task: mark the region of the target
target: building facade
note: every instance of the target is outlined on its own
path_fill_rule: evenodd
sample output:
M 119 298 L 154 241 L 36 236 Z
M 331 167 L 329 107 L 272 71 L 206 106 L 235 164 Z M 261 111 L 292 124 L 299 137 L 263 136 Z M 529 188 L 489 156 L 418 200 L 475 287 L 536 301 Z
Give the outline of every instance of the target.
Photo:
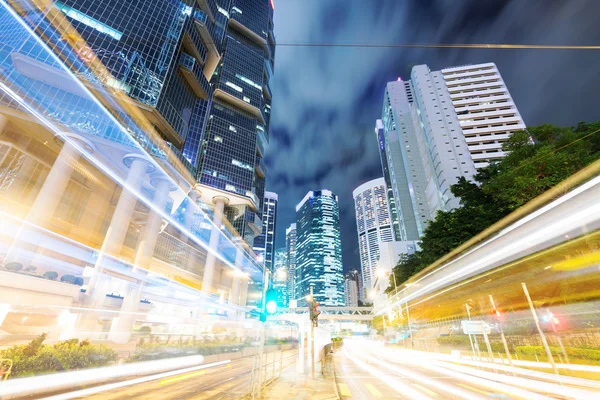
M 344 286 L 345 306 L 348 307 L 358 307 L 359 294 L 358 283 L 351 275 L 346 275 L 344 282 Z
M 419 248 L 417 241 L 398 241 L 394 242 L 383 242 L 379 244 L 380 254 L 376 263 L 375 274 L 372 287 L 368 296 L 376 303 L 380 301 L 385 301 L 385 292 L 391 284 L 393 289 L 398 289 L 395 286 L 395 281 L 390 282 L 390 277 L 394 268 L 399 261 L 402 255 L 414 254 Z
M 382 165 L 383 176 L 387 189 L 387 199 L 391 215 L 392 225 L 395 240 L 399 240 L 400 236 L 400 228 L 398 218 L 398 213 L 396 207 L 390 175 L 386 153 L 386 145 L 385 134 L 382 120 L 376 120 L 375 133 L 376 133 L 379 146 L 380 161 Z
M 274 273 L 274 250 L 276 235 L 276 225 L 278 198 L 277 194 L 272 192 L 265 192 L 262 211 L 262 220 L 263 226 L 261 234 L 254 239 L 254 244 L 253 249 L 257 256 L 257 260 L 264 262 L 265 268 Z
M 413 67 L 410 81 L 397 80 L 386 85 L 381 123 L 382 131 L 376 128 L 381 149 L 385 151 L 385 163 L 382 158 L 382 169 L 388 172 L 399 223 L 397 240 L 418 240 L 422 235 L 428 221 L 434 219 L 438 210 L 449 210 L 459 206 L 459 200 L 452 195 L 450 188 L 463 176 L 470 181 L 478 169 L 505 155 L 501 150 L 502 143 L 514 132 L 524 129 L 524 124 L 494 63 L 451 68 L 432 72 L 426 64 Z
M 289 294 L 287 282 L 288 282 L 288 260 L 286 248 L 277 248 L 274 253 L 274 267 L 272 277 L 273 288 L 277 291 L 278 303 L 281 307 L 288 307 L 289 301 Z
M 338 201 L 338 197 L 329 190 L 309 191 L 296 208 L 297 241 L 296 246 L 296 298 L 299 304 L 305 304 L 305 296 L 310 293 L 310 287 L 312 286 L 315 299 L 325 306 L 342 306 L 344 302 L 344 287 Z
M 363 282 L 363 286 L 370 290 L 374 276 L 374 268 L 379 256 L 379 242 L 390 242 L 394 241 L 394 230 L 392 216 L 388 199 L 388 190 L 384 177 L 365 182 L 353 191 L 353 195 L 355 206 L 355 213 L 359 245 L 359 249 Z
M 286 230 L 286 250 L 288 266 L 287 277 L 287 282 L 289 299 L 297 300 L 296 293 L 296 224 L 292 223 Z
M 274 69 L 275 41 L 273 30 L 273 3 L 269 0 L 231 0 L 231 6 L 227 8 L 224 0 L 217 5 L 217 17 L 224 25 L 225 36 L 222 43 L 222 58 L 211 78 L 214 94 L 202 142 L 201 159 L 198 169 L 198 182 L 228 193 L 230 198 L 240 199 L 235 202 L 230 201 L 225 210 L 228 218 L 247 243 L 252 244 L 255 237 L 261 233 L 262 224 L 261 217 L 267 171 L 263 159 L 268 145 L 272 96 L 270 84 Z

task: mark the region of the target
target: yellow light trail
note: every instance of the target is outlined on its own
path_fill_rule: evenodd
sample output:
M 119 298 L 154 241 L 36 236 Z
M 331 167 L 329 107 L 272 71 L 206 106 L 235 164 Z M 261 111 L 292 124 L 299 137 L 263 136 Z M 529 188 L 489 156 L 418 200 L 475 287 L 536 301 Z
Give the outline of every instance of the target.
M 181 381 L 187 379 L 205 374 L 205 370 L 201 370 L 201 371 L 191 373 L 177 377 L 160 381 L 159 383 L 160 385 L 164 385 L 173 383 Z

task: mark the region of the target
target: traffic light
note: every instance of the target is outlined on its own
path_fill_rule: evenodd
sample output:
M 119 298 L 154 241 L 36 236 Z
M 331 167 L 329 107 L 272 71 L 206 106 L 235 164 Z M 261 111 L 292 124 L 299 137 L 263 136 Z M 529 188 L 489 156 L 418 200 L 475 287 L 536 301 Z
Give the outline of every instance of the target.
M 318 325 L 318 318 L 321 313 L 322 312 L 317 309 L 320 305 L 320 304 L 317 300 L 312 299 L 309 303 L 310 321 L 311 319 L 313 326 L 317 327 Z
M 269 289 L 266 293 L 265 307 L 265 311 L 268 315 L 272 315 L 276 313 L 278 308 L 277 299 L 277 291 L 273 289 Z

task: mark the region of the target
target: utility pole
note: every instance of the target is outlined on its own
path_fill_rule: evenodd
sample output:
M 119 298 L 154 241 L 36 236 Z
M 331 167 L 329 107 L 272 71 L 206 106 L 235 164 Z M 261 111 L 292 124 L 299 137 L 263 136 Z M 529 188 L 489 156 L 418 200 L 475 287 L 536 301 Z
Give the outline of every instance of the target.
M 548 359 L 550 362 L 556 375 L 559 375 L 559 372 L 553 357 L 544 333 L 540 326 L 538 317 L 526 285 L 523 281 L 522 287 L 529 305 L 536 327 L 539 333 L 547 355 Z
M 479 347 L 476 335 L 473 335 L 474 343 L 475 343 L 475 347 L 477 351 L 477 356 L 478 354 L 479 361 L 481 361 L 481 356 Z M 465 307 L 467 312 L 468 320 L 471 321 L 471 318 L 469 306 L 468 304 L 465 304 Z M 474 355 L 475 357 L 475 354 Z
M 262 372 L 263 364 L 264 347 L 265 337 L 265 327 L 266 321 L 263 321 L 264 316 L 266 311 L 266 295 L 268 288 L 268 282 L 269 272 L 265 266 L 263 274 L 263 289 L 261 306 L 260 327 L 259 351 L 258 372 L 258 396 L 260 399 L 261 393 L 262 382 L 263 376 Z
M 314 351 L 315 353 L 314 344 L 314 322 L 311 318 L 310 325 L 311 332 L 310 339 L 310 346 L 311 368 L 311 375 L 313 382 L 315 379 L 315 356 Z M 313 295 L 313 286 L 310 286 L 310 296 L 311 302 L 310 307 L 312 308 L 315 301 Z
M 506 339 L 504 334 L 502 325 L 502 321 L 499 320 L 498 323 L 504 348 L 511 367 L 513 366 L 512 358 L 510 354 Z M 492 295 L 490 293 L 489 297 L 492 307 L 492 311 L 495 313 L 497 309 Z

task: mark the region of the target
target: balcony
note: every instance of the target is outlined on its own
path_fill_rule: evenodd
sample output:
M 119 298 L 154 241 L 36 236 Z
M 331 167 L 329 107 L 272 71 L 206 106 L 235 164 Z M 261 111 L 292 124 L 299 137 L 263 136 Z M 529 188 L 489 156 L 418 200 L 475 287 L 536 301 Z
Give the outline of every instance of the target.
M 272 98 L 272 93 L 270 88 L 268 84 L 268 83 L 264 85 L 263 86 L 263 95 L 269 100 L 273 99 Z
M 205 100 L 209 99 L 211 94 L 211 88 L 209 83 L 203 73 L 202 67 L 201 67 L 196 59 L 190 55 L 182 51 L 179 61 L 179 65 L 181 72 L 192 89 L 197 96 Z
M 260 207 L 260 201 L 258 197 L 254 192 L 250 191 L 246 191 L 246 192 L 245 196 L 249 198 L 253 201 L 256 206 L 256 208 Z
M 266 167 L 262 158 L 257 158 L 257 161 L 255 165 L 255 170 L 257 174 L 261 177 L 265 178 L 266 176 L 266 171 L 267 173 Z
M 217 39 L 214 30 L 214 18 L 211 19 L 209 15 L 201 10 L 196 10 L 194 17 L 194 21 L 196 28 L 200 34 L 201 39 L 207 50 L 207 54 L 204 71 L 205 77 L 210 80 L 221 58 L 221 56 L 217 47 Z
M 257 129 L 257 147 L 260 157 L 264 157 L 266 147 L 268 146 L 268 142 L 263 131 Z

